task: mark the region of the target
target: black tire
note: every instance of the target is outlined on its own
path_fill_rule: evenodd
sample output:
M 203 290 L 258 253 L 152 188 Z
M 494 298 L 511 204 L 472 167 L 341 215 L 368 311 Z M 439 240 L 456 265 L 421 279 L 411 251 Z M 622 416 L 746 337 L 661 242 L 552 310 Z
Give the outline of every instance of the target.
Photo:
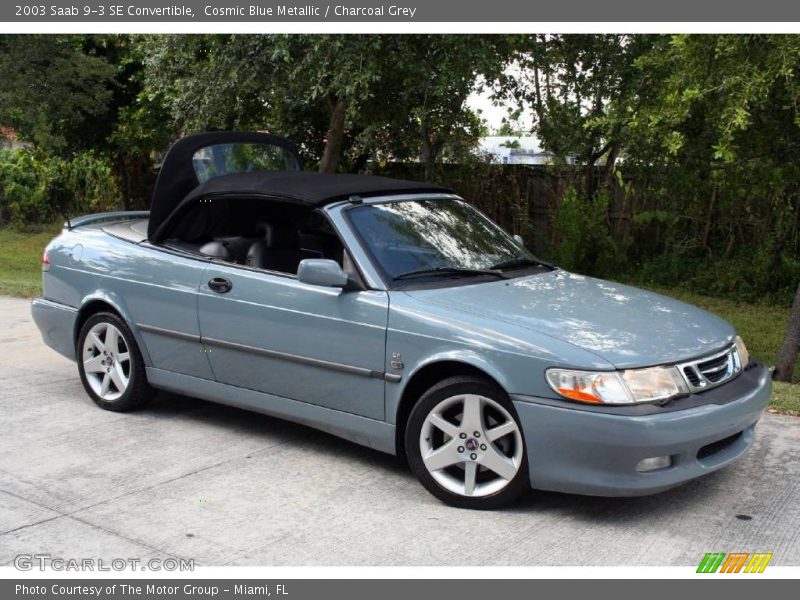
M 459 376 L 446 379 L 436 384 L 423 394 L 411 412 L 406 427 L 404 445 L 410 467 L 422 485 L 432 494 L 443 502 L 453 507 L 482 510 L 492 510 L 510 505 L 522 495 L 530 490 L 527 456 L 519 420 L 512 404 L 505 392 L 489 381 L 475 377 Z M 447 399 L 462 394 L 475 394 L 489 398 L 504 408 L 516 422 L 522 441 L 522 459 L 517 474 L 499 491 L 486 496 L 472 497 L 452 492 L 441 485 L 430 473 L 423 462 L 420 446 L 420 436 L 427 416 L 439 403 Z
M 134 410 L 143 407 L 152 400 L 156 392 L 149 384 L 147 380 L 144 362 L 133 335 L 126 323 L 117 314 L 109 312 L 99 312 L 89 317 L 83 325 L 79 333 L 76 349 L 76 354 L 80 378 L 85 390 L 90 397 L 99 407 L 109 411 L 122 412 Z M 113 325 L 119 332 L 129 354 L 128 383 L 123 393 L 117 398 L 113 400 L 106 400 L 96 393 L 89 381 L 84 366 L 84 347 L 87 335 L 97 324 L 106 323 Z

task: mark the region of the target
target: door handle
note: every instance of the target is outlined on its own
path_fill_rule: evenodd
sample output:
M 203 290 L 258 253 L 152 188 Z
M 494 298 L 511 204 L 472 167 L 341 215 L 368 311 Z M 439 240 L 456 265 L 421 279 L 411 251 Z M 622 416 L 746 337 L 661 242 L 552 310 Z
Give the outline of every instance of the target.
M 219 293 L 227 293 L 232 287 L 231 281 L 225 278 L 219 277 L 215 277 L 208 281 L 208 287 L 213 291 Z

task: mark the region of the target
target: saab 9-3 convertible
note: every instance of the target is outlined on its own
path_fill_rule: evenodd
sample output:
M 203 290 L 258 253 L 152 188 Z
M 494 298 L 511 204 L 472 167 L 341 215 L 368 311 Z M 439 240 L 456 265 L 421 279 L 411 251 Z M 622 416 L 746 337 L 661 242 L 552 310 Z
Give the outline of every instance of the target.
M 730 464 L 747 451 L 770 394 L 769 370 L 752 358 L 730 324 L 712 314 L 661 295 L 564 271 L 537 259 L 522 244 L 450 190 L 436 185 L 371 176 L 303 172 L 294 146 L 284 138 L 260 133 L 218 132 L 188 136 L 176 142 L 165 157 L 148 212 L 105 213 L 71 219 L 44 251 L 44 298 L 33 300 L 33 315 L 47 345 L 75 361 L 86 392 L 99 407 L 119 412 L 144 406 L 159 389 L 231 405 L 305 424 L 387 453 L 404 455 L 421 484 L 442 501 L 460 507 L 493 508 L 508 504 L 529 488 L 595 495 L 637 495 L 662 491 Z

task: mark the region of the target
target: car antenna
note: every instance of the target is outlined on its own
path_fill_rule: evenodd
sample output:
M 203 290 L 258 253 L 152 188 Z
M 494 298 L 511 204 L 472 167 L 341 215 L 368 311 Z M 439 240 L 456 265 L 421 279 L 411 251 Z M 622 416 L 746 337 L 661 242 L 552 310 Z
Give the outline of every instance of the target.
M 352 204 L 361 204 L 363 203 L 363 199 L 361 196 L 357 195 L 351 195 L 349 198 L 349 202 Z

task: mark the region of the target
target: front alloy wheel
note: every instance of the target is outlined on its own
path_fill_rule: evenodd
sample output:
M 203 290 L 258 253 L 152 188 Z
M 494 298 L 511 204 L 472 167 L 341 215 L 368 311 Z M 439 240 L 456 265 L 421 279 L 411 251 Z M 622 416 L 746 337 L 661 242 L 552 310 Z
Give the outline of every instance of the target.
M 433 388 L 423 396 L 410 417 L 406 438 L 406 448 L 410 464 L 425 487 L 448 504 L 469 508 L 494 508 L 510 503 L 529 486 L 523 437 L 512 407 L 505 394 L 489 383 L 460 377 L 444 381 Z

